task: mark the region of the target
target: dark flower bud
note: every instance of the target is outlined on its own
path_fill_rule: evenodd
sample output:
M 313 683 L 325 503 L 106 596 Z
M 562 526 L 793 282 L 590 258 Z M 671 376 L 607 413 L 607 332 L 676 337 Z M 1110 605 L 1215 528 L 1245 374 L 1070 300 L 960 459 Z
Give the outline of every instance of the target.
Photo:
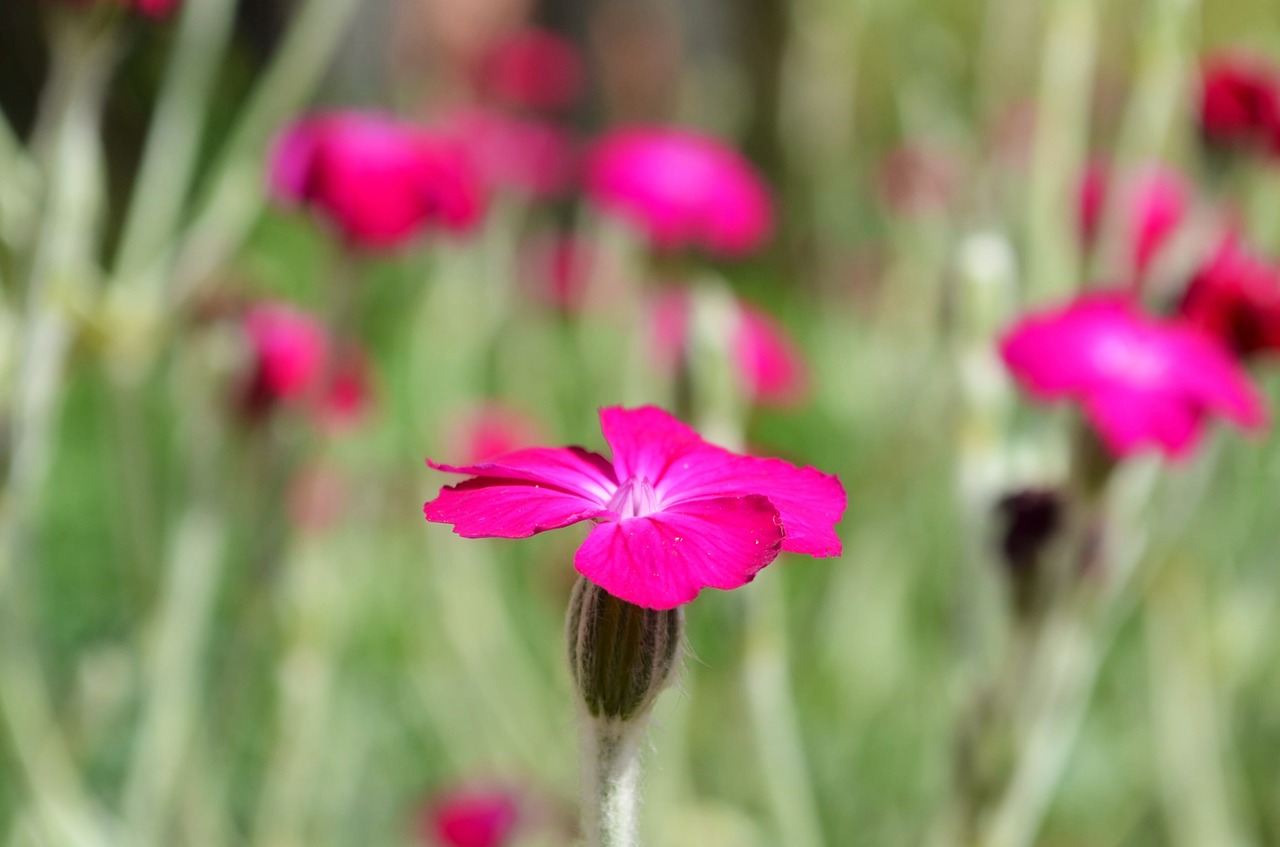
M 588 715 L 598 719 L 628 721 L 644 717 L 658 696 L 671 681 L 683 632 L 683 614 L 680 609 L 652 610 L 618 599 L 581 576 L 574 587 L 567 617 L 568 664 Z

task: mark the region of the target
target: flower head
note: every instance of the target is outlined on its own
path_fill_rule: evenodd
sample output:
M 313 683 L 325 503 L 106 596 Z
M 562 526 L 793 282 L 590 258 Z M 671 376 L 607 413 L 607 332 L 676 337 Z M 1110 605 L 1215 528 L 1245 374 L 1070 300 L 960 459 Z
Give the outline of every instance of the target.
M 253 363 L 249 390 L 250 404 L 259 407 L 278 401 L 290 401 L 310 395 L 318 388 L 327 370 L 330 352 L 327 334 L 321 323 L 305 312 L 286 304 L 268 302 L 254 306 L 245 314 L 243 324 Z
M 430 847 L 503 847 L 510 842 L 521 816 L 520 798 L 511 791 L 498 788 L 457 790 L 439 797 L 426 808 L 418 822 L 419 834 L 424 844 Z
M 620 599 L 650 609 L 668 609 L 691 601 L 703 587 L 730 589 L 742 586 L 784 550 L 820 557 L 839 555 L 842 546 L 833 529 L 846 505 L 845 491 L 836 477 L 781 461 L 740 455 L 711 444 L 663 410 L 652 407 L 633 409 L 610 407 L 599 412 L 603 434 L 612 451 L 612 460 L 578 447 L 524 449 L 473 465 L 457 467 L 428 462 L 434 468 L 473 477 L 443 490 L 423 507 L 427 520 L 452 524 L 456 533 L 465 537 L 521 538 L 584 521 L 595 524 L 575 556 L 575 567 L 583 576 Z
M 1001 356 L 1016 378 L 1035 397 L 1044 401 L 1068 397 L 1081 403 L 1085 414 L 1112 452 L 1121 457 L 1152 447 L 1173 458 L 1187 455 L 1198 441 L 1206 415 L 1220 414 L 1245 429 L 1256 429 L 1264 425 L 1266 414 L 1260 397 L 1241 368 L 1218 343 L 1194 328 L 1179 322 L 1158 321 L 1141 315 L 1127 298 L 1112 294 L 1085 295 L 1066 306 L 1024 316 L 1002 337 Z
M 390 249 L 401 246 L 431 226 L 458 233 L 470 231 L 479 223 L 484 207 L 483 189 L 472 162 L 454 140 L 378 113 L 342 112 L 311 116 L 292 125 L 278 138 L 271 163 L 271 185 L 276 196 L 284 202 L 305 205 L 330 222 L 352 245 L 368 249 Z
M 666 127 L 634 127 L 614 131 L 601 138 L 589 157 L 586 177 L 588 194 L 599 207 L 626 219 L 646 233 L 655 248 L 668 251 L 698 246 L 713 254 L 728 257 L 742 256 L 758 248 L 771 234 L 772 216 L 770 196 L 762 177 L 743 156 L 716 138 L 688 130 Z
M 1254 58 L 1236 54 L 1222 54 L 1206 59 L 1201 71 L 1199 117 L 1201 135 L 1207 143 L 1218 147 L 1240 149 L 1280 156 L 1280 77 L 1274 69 Z
M 1140 275 L 1148 268 L 1160 249 L 1183 221 L 1189 205 L 1190 190 L 1181 175 L 1169 168 L 1153 166 L 1116 178 L 1101 164 L 1093 163 L 1086 170 L 1079 187 L 1079 212 L 1082 237 L 1086 246 L 1092 247 L 1098 238 L 1104 212 L 1113 190 L 1119 191 L 1123 232 L 1134 271 Z
M 1280 267 L 1266 262 L 1242 248 L 1236 236 L 1225 238 L 1216 251 L 1196 273 L 1185 292 L 1179 311 L 1187 320 L 1212 334 L 1239 355 L 1280 351 Z
M 585 81 L 582 61 L 572 43 L 553 32 L 535 28 L 526 28 L 510 35 L 496 44 L 482 64 L 480 81 L 482 90 L 490 97 L 506 105 L 533 110 L 563 110 L 572 107 L 580 96 Z

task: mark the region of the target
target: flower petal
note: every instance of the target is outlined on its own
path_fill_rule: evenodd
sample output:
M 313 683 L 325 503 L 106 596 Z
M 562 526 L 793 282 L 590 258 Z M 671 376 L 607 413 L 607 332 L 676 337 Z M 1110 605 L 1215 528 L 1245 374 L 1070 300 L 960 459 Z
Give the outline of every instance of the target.
M 649 516 L 601 523 L 593 529 L 575 556 L 575 566 L 582 575 L 620 599 L 650 609 L 668 609 L 693 600 L 704 586 L 731 590 L 752 580 L 756 572 L 775 559 L 782 547 L 784 534 L 778 510 L 762 495 L 697 500 L 679 504 Z
M 1114 389 L 1094 392 L 1085 401 L 1086 415 L 1096 428 L 1104 441 L 1116 456 L 1123 457 L 1147 448 L 1156 448 L 1172 459 L 1187 456 L 1198 442 L 1202 429 L 1202 416 L 1194 406 L 1177 396 Z
M 453 524 L 455 534 L 470 538 L 492 537 L 511 538 L 524 538 L 544 531 L 561 528 L 581 521 L 613 514 L 597 503 L 573 493 L 519 480 L 480 477 L 467 480 L 457 485 L 443 488 L 437 498 L 424 504 L 424 515 L 428 521 Z
M 653 406 L 647 406 L 634 409 L 615 407 L 601 408 L 599 415 L 603 434 L 612 451 L 613 465 L 618 481 L 624 481 L 634 477 L 645 477 L 655 485 L 670 466 L 689 453 L 706 445 L 699 434 L 664 410 Z
M 618 481 L 608 460 L 601 456 L 578 447 L 560 448 L 534 448 L 514 451 L 473 465 L 457 466 L 442 464 L 427 460 L 428 466 L 442 471 L 479 477 L 531 483 L 552 488 L 604 505 L 618 488 Z

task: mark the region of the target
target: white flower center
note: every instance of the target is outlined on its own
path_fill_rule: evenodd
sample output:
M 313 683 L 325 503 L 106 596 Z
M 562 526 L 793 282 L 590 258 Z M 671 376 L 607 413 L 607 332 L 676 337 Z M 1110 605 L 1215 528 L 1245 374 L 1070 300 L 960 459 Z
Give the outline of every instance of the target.
M 623 482 L 606 506 L 623 518 L 643 517 L 658 510 L 658 498 L 651 482 L 645 477 L 633 477 Z

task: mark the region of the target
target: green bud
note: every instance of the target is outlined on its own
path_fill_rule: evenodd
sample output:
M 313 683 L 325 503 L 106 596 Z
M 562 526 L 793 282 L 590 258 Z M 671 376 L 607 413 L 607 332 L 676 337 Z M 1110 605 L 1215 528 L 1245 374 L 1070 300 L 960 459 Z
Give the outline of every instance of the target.
M 651 610 L 621 600 L 580 576 L 571 595 L 567 619 L 568 658 L 572 675 L 583 703 L 592 717 L 610 720 L 629 721 L 644 717 L 658 696 L 672 680 L 683 629 L 683 612 L 679 609 Z

